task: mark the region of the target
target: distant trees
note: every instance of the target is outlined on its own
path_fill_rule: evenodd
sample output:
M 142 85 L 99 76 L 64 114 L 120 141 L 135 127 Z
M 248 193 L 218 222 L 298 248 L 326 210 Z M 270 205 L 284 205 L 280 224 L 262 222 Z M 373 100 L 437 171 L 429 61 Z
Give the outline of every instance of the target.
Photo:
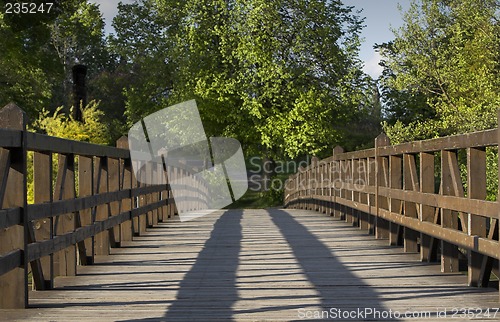
M 362 20 L 353 9 L 337 1 L 315 0 L 310 1 L 272 0 L 195 0 L 187 2 L 170 0 L 139 0 L 131 4 L 119 4 L 119 12 L 113 22 L 116 34 L 105 37 L 103 19 L 97 5 L 85 0 L 59 1 L 50 14 L 22 15 L 0 15 L 0 35 L 5 43 L 5 49 L 0 58 L 0 105 L 13 100 L 27 110 L 33 121 L 44 108 L 52 112 L 62 105 L 60 112 L 69 111 L 71 104 L 71 67 L 78 63 L 88 66 L 88 99 L 97 101 L 101 121 L 107 125 L 111 142 L 126 131 L 129 126 L 147 114 L 186 99 L 197 99 L 207 134 L 232 136 L 240 140 L 248 152 L 291 157 L 307 154 L 326 155 L 339 143 L 348 149 L 366 145 L 379 132 L 382 106 L 374 82 L 362 72 L 358 53 Z
M 126 89 L 128 119 L 130 123 L 155 110 L 185 99 L 196 98 L 209 135 L 224 135 L 236 137 L 250 149 L 291 156 L 307 153 L 318 154 L 330 151 L 331 147 L 350 138 L 351 130 L 346 124 L 364 119 L 368 114 L 372 115 L 373 88 L 368 79 L 361 71 L 361 64 L 357 56 L 362 19 L 355 15 L 352 9 L 334 1 L 264 1 L 196 0 L 187 2 L 146 0 L 129 5 L 121 5 L 114 23 L 116 34 L 111 43 L 137 81 Z M 351 145 L 359 145 L 365 138 L 358 138 Z
M 422 0 L 413 2 L 409 11 L 404 14 L 404 25 L 396 31 L 394 41 L 379 46 L 383 58 L 384 72 L 381 78 L 382 95 L 386 108 L 388 122 L 384 128 L 395 142 L 475 131 L 495 127 L 496 123 L 496 111 L 500 105 L 500 26 L 498 12 L 499 4 L 498 0 Z

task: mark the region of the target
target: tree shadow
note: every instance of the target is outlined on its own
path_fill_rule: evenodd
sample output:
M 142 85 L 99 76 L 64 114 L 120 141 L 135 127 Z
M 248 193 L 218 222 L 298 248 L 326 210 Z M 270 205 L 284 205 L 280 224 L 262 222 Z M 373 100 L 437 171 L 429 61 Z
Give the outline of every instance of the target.
M 242 235 L 241 222 L 243 210 L 228 210 L 221 215 L 214 225 L 210 237 L 205 243 L 195 262 L 179 284 L 179 288 L 176 298 L 168 308 L 165 316 L 156 318 L 133 320 L 127 321 L 193 321 L 197 320 L 216 321 L 233 321 L 232 305 L 238 300 L 238 293 L 236 285 L 236 274 L 238 266 Z
M 387 311 L 382 302 L 379 295 L 367 284 L 361 279 L 355 275 L 332 254 L 331 250 L 303 225 L 287 212 L 280 209 L 269 209 L 268 212 L 273 222 L 278 228 L 290 247 L 304 274 L 316 290 L 320 298 L 321 306 L 322 310 L 330 312 L 331 309 L 352 310 L 368 308 L 376 309 L 380 311 Z M 370 315 L 363 319 L 371 320 Z M 311 312 L 311 317 L 316 317 Z

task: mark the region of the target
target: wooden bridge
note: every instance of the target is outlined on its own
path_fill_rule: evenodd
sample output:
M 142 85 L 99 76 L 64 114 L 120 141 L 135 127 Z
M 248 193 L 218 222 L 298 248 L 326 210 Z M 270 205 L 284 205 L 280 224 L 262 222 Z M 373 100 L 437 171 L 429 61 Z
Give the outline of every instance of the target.
M 374 149 L 350 152 L 335 147 L 332 158 L 316 160 L 288 179 L 285 191 L 285 208 L 261 210 L 223 210 L 186 222 L 179 222 L 168 183 L 143 185 L 133 174 L 125 137 L 119 140 L 116 149 L 26 132 L 24 113 L 14 105 L 9 105 L 0 111 L 0 319 L 23 321 L 111 320 L 116 321 L 217 321 L 227 320 L 264 321 L 313 319 L 370 320 L 433 320 L 453 319 L 500 320 L 498 288 L 498 262 L 500 251 L 498 239 L 499 202 L 487 200 L 489 158 L 494 158 L 500 135 L 496 129 L 465 135 L 415 142 L 393 146 L 384 135 L 378 136 Z M 146 168 L 143 175 L 148 176 L 163 168 Z M 194 201 L 191 208 L 200 206 Z

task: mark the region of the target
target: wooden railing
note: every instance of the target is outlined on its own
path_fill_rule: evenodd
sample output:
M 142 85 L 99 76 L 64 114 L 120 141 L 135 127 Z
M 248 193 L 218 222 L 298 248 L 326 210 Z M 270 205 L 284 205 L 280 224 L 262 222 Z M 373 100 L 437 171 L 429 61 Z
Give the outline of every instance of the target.
M 499 201 L 487 201 L 487 154 L 495 159 L 499 142 L 499 130 L 493 129 L 469 134 L 391 145 L 387 136 L 382 133 L 375 141 L 375 148 L 345 153 L 341 147 L 334 148 L 332 156 L 321 161 L 316 158 L 306 168 L 302 168 L 287 180 L 285 188 L 285 205 L 290 208 L 316 210 L 344 220 L 370 232 L 380 239 L 387 239 L 390 245 L 403 245 L 404 251 L 419 253 L 421 261 L 441 261 L 441 272 L 458 272 L 460 263 L 467 264 L 469 285 L 487 287 L 493 267 L 497 267 L 500 256 L 500 245 L 498 239 Z M 495 160 L 493 169 L 488 172 L 498 172 Z M 498 183 L 496 174 L 494 180 Z
M 111 247 L 120 247 L 122 242 L 131 241 L 134 236 L 141 235 L 147 228 L 174 216 L 177 210 L 173 201 L 172 192 L 167 182 L 151 185 L 141 183 L 147 180 L 137 180 L 132 170 L 132 164 L 127 137 L 122 137 L 117 142 L 117 147 L 109 147 L 47 136 L 26 131 L 26 117 L 23 111 L 12 103 L 0 110 L 0 308 L 20 308 L 29 306 L 28 287 L 32 283 L 37 290 L 52 289 L 55 276 L 71 276 L 77 274 L 79 265 L 91 265 L 96 255 L 108 255 Z M 166 167 L 149 163 L 140 168 L 140 176 L 161 176 Z M 33 183 L 34 203 L 28 202 L 28 181 Z M 203 206 L 203 199 L 191 201 L 190 208 L 194 210 Z M 176 172 L 183 177 L 182 169 Z

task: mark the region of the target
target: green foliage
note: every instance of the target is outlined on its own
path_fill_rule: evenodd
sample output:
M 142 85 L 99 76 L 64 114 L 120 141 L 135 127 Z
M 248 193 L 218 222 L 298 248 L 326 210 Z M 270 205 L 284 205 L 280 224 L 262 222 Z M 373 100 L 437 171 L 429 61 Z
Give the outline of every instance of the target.
M 2 40 L 2 53 L 0 56 L 0 106 L 3 106 L 12 101 L 22 107 L 31 117 L 35 115 L 38 110 L 37 107 L 48 103 L 51 96 L 51 91 L 52 87 L 40 62 L 41 59 L 45 58 L 43 51 L 38 48 L 39 43 L 37 39 L 46 39 L 46 30 L 36 28 L 35 26 L 31 27 L 25 27 L 17 20 L 12 21 L 14 15 L 6 15 L 0 12 L 0 37 Z
M 52 115 L 49 111 L 43 109 L 38 119 L 33 124 L 33 128 L 48 135 L 58 137 L 79 141 L 89 142 L 99 144 L 109 144 L 110 140 L 108 128 L 101 120 L 103 116 L 103 112 L 99 110 L 99 103 L 92 101 L 84 108 L 82 108 L 82 114 L 83 122 L 81 122 L 74 120 L 71 112 L 69 118 L 66 114 L 61 113 L 62 107 L 58 108 Z
M 396 33 L 394 42 L 380 46 L 385 66 L 384 76 L 381 80 L 385 90 L 384 100 L 389 103 L 389 114 L 400 119 L 405 125 L 409 125 L 409 131 L 419 131 L 416 136 L 457 134 L 496 127 L 496 110 L 500 104 L 500 79 L 498 75 L 500 68 L 500 26 L 498 22 L 498 0 L 459 0 L 455 1 L 433 0 L 413 1 L 409 11 L 403 15 L 405 23 Z M 434 118 L 428 123 L 428 117 Z
M 404 24 L 400 29 L 395 31 L 395 41 L 378 46 L 383 57 L 384 73 L 380 80 L 383 100 L 386 106 L 387 122 L 383 123 L 383 128 L 394 144 L 410 141 L 488 129 L 497 126 L 496 112 L 500 104 L 500 76 L 500 28 L 498 13 L 498 0 L 458 0 L 454 1 L 436 0 L 413 1 L 410 10 L 404 14 Z M 487 200 L 496 200 L 498 186 L 497 151 L 487 148 Z M 462 182 L 466 184 L 467 173 L 466 161 L 462 160 L 461 167 Z
M 104 68 L 108 67 L 110 62 L 105 46 L 104 37 L 104 23 L 97 5 L 84 0 L 69 0 L 55 3 L 50 13 L 22 14 L 0 14 L 0 36 L 2 40 L 2 54 L 0 58 L 0 106 L 4 105 L 11 101 L 15 102 L 27 112 L 31 119 L 35 119 L 43 106 L 47 107 L 51 110 L 62 105 L 69 109 L 71 92 L 71 67 L 78 63 L 87 65 L 89 72 L 89 78 L 92 78 Z
M 330 1 L 244 1 L 197 0 L 186 2 L 145 0 L 132 4 L 119 6 L 119 14 L 112 22 L 118 34 L 109 41 L 138 80 L 125 90 L 127 104 L 126 113 L 130 124 L 143 116 L 168 105 L 193 98 L 197 100 L 207 133 L 211 136 L 230 136 L 239 139 L 247 150 L 274 155 L 284 153 L 293 156 L 306 153 L 319 154 L 346 139 L 351 132 L 344 124 L 361 119 L 372 106 L 369 79 L 361 71 L 361 64 L 357 57 L 362 20 L 353 13 L 352 8 Z

